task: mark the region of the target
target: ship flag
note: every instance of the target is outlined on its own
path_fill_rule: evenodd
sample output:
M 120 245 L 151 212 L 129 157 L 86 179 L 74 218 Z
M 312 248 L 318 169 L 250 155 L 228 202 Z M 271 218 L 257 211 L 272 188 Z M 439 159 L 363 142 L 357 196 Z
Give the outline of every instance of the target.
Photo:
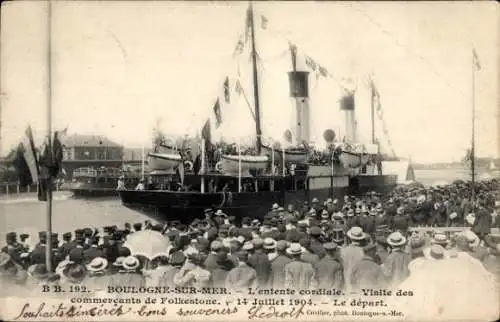
M 208 118 L 205 122 L 201 132 L 202 139 L 204 139 L 206 143 L 206 145 L 210 145 L 211 143 L 211 130 L 210 121 Z
M 49 182 L 53 169 L 52 168 L 52 163 L 49 149 L 47 141 L 42 148 L 42 152 L 39 159 L 39 174 L 38 197 L 38 201 L 48 201 L 48 189 L 50 189 Z
M 215 117 L 215 124 L 216 128 L 219 128 L 222 123 L 222 119 L 220 102 L 218 98 L 213 108 L 214 113 Z
M 473 50 L 473 57 L 474 63 L 476 70 L 480 70 L 481 68 L 480 62 L 476 51 L 474 47 Z
M 267 30 L 268 20 L 264 15 L 261 15 L 261 28 L 265 30 L 266 28 Z
M 238 95 L 242 95 L 243 91 L 243 89 L 239 80 L 237 80 L 235 86 L 235 91 Z
M 226 77 L 224 83 L 224 94 L 225 102 L 229 104 L 230 104 L 230 92 L 229 79 L 230 78 Z
M 18 172 L 20 186 L 26 186 L 38 182 L 39 172 L 38 161 L 31 127 L 29 125 L 25 132 L 25 135 L 22 142 L 18 146 L 16 153 L 16 157 L 13 162 L 13 164 L 16 168 Z

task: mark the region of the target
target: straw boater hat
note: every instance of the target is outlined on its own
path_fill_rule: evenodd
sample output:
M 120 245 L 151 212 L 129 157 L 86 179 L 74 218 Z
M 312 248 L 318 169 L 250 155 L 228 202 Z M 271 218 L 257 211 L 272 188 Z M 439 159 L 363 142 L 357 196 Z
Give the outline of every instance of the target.
M 480 242 L 480 240 L 478 236 L 473 232 L 470 229 L 463 234 L 467 237 L 469 244 L 469 246 L 473 248 L 479 246 Z
M 134 256 L 129 256 L 125 258 L 124 257 L 123 263 L 122 265 L 124 269 L 129 270 L 134 270 L 138 268 L 140 264 L 139 260 Z
M 444 258 L 445 254 L 445 249 L 440 245 L 432 245 L 428 254 L 428 259 L 432 259 L 439 260 Z
M 439 231 L 437 232 L 436 232 L 432 238 L 432 239 L 431 243 L 433 244 L 446 246 L 448 243 L 448 239 L 445 233 L 440 231 Z
M 275 202 L 272 206 L 272 210 L 277 210 L 279 207 L 280 206 L 276 203 Z
M 275 240 L 271 238 L 265 238 L 263 242 L 263 248 L 266 249 L 275 249 L 276 247 L 276 240 Z
M 123 265 L 123 260 L 126 258 L 123 256 L 121 256 L 117 258 L 116 259 L 112 265 L 116 267 L 122 267 Z
M 387 239 L 387 243 L 391 246 L 394 247 L 398 247 L 402 246 L 406 244 L 406 238 L 398 231 L 391 233 Z
M 317 198 L 313 198 L 311 202 L 312 203 L 319 203 L 319 200 Z
M 242 247 L 242 251 L 243 250 L 249 251 L 254 249 L 254 246 L 252 242 L 247 241 L 247 242 L 244 243 Z
M 108 262 L 105 258 L 99 257 L 95 257 L 87 266 L 87 270 L 88 270 L 91 272 L 97 272 L 102 271 L 107 268 L 108 264 Z
M 353 227 L 347 231 L 347 235 L 351 240 L 356 241 L 360 241 L 366 238 L 366 234 L 363 231 L 361 227 L 360 227 L 354 226 L 356 227 Z
M 328 251 L 331 251 L 337 249 L 337 244 L 334 242 L 331 242 L 323 244 L 324 249 Z
M 220 209 L 218 209 L 215 213 L 216 216 L 226 216 L 225 212 L 224 214 L 223 211 Z
M 302 253 L 303 251 L 303 247 L 298 243 L 292 243 L 286 250 L 286 252 L 290 255 L 298 255 Z

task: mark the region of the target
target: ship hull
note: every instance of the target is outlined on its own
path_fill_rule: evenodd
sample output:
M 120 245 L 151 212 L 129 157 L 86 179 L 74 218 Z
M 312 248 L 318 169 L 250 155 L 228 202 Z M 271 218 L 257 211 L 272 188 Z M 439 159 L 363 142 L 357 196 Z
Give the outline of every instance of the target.
M 91 183 L 85 182 L 78 182 L 62 183 L 60 190 L 67 191 L 71 191 L 74 197 L 81 198 L 119 197 L 118 191 L 116 190 L 117 186 L 117 179 L 113 180 L 111 179 L 106 182 L 98 182 L 100 183 L 92 182 Z M 125 184 L 129 187 L 135 187 L 139 181 L 139 178 L 127 178 Z
M 262 219 L 264 215 L 268 213 L 271 205 L 275 203 L 285 206 L 293 203 L 297 208 L 305 201 L 310 201 L 313 197 L 323 201 L 329 198 L 341 198 L 347 194 L 355 195 L 374 191 L 385 194 L 396 186 L 397 176 L 369 176 L 372 178 L 353 178 L 343 177 L 338 180 L 334 177 L 314 178 L 309 179 L 309 190 L 241 192 L 224 193 L 220 192 L 214 193 L 201 193 L 197 191 L 183 192 L 176 191 L 148 190 L 144 191 L 124 190 L 118 192 L 124 206 L 143 213 L 159 221 L 179 220 L 186 223 L 196 218 L 203 218 L 204 209 L 210 208 L 215 209 L 221 209 L 226 213 L 236 217 L 236 221 L 240 221 L 245 216 Z

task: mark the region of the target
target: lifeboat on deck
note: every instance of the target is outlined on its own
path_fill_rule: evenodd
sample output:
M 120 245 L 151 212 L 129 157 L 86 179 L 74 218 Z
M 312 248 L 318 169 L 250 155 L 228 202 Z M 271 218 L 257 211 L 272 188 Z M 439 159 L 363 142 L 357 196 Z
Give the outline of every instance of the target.
M 157 152 L 153 153 L 148 153 L 148 165 L 151 171 L 160 171 L 168 173 L 175 173 L 176 169 L 182 160 L 180 154 L 170 153 L 160 153 Z
M 246 177 L 251 177 L 250 170 L 252 170 L 257 173 L 261 173 L 266 170 L 269 161 L 269 157 L 265 155 L 251 156 L 253 155 L 222 155 L 221 159 L 216 167 L 219 171 L 228 175 L 239 176 L 239 165 L 241 159 L 241 176 Z
M 307 162 L 309 154 L 309 150 L 304 147 L 291 147 L 283 149 L 284 148 L 276 148 L 272 149 L 270 146 L 262 145 L 262 149 L 263 153 L 267 155 L 271 158 L 274 149 L 274 156 L 275 160 L 282 160 L 283 154 L 285 155 L 285 162 L 295 164 L 303 164 Z
M 340 143 L 335 146 L 334 154 L 334 158 L 338 160 L 342 167 L 349 169 L 354 169 L 362 167 L 367 164 L 370 158 L 370 154 L 367 150 L 365 146 L 361 144 L 356 144 Z

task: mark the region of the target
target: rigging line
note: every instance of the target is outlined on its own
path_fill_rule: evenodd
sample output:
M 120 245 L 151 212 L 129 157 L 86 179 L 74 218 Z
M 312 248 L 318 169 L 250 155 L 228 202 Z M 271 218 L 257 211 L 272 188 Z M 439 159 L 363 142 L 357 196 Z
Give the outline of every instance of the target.
M 282 52 L 270 58 L 264 58 L 260 57 L 261 60 L 265 62 L 272 62 L 282 58 L 289 53 L 289 49 L 287 48 Z
M 302 47 L 297 45 L 297 43 L 292 41 L 286 36 L 282 33 L 273 28 L 269 28 L 269 26 L 267 26 L 265 30 L 271 32 L 269 33 L 274 34 L 281 37 L 285 40 L 290 44 L 293 44 L 296 48 L 309 57 L 306 52 L 302 48 Z M 334 79 L 334 81 L 336 81 L 338 86 L 343 90 L 347 90 L 339 80 L 331 71 L 333 69 L 328 68 L 328 70 L 327 75 Z M 321 66 L 325 66 L 326 65 L 320 64 Z
M 443 76 L 432 67 L 432 64 L 421 55 L 413 52 L 406 46 L 400 43 L 398 39 L 390 32 L 383 27 L 380 23 L 376 21 L 364 11 L 362 9 L 354 7 L 352 4 L 348 4 L 352 9 L 360 13 L 381 31 L 385 34 L 398 46 L 404 49 L 408 53 L 418 58 L 428 66 L 429 70 L 433 72 L 437 76 L 451 89 L 458 92 L 462 97 L 467 98 L 465 94 L 461 90 L 457 88 L 453 88 L 453 86 L 448 82 L 444 76 Z
M 245 92 L 245 91 L 241 85 L 241 83 L 239 79 L 236 81 L 238 81 L 240 85 L 240 89 L 242 94 L 244 98 L 248 108 L 254 120 L 255 121 L 256 121 L 256 117 L 255 113 L 252 109 L 252 107 Z

